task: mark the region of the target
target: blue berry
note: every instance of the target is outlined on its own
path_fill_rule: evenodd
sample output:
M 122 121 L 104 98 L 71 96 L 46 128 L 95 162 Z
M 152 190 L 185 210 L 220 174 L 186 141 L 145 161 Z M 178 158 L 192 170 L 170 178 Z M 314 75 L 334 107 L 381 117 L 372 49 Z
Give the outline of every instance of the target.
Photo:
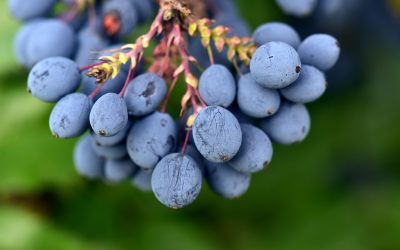
M 217 9 L 218 13 L 222 14 L 237 15 L 239 11 L 238 10 L 236 4 L 231 0 L 215 0 L 211 3 L 214 4 Z
M 270 89 L 263 87 L 256 82 L 251 74 L 247 74 L 242 76 L 239 82 L 238 89 L 237 101 L 241 111 L 245 114 L 251 117 L 258 118 L 265 118 L 274 114 L 278 111 L 280 104 L 280 96 L 277 90 Z
M 155 11 L 156 9 L 154 5 L 152 0 L 130 0 L 134 7 L 137 11 L 138 17 L 138 21 L 141 22 L 145 22 L 145 21 L 150 19 L 151 18 L 155 15 Z
M 296 48 L 300 45 L 301 41 L 299 34 L 290 26 L 284 23 L 278 22 L 271 22 L 262 25 L 257 28 L 253 34 L 253 38 L 256 45 L 260 46 L 265 44 L 269 42 L 275 41 L 284 42 L 290 45 L 294 48 Z
M 93 64 L 96 60 L 99 55 L 92 52 L 97 52 L 103 50 L 108 46 L 108 42 L 97 33 L 90 27 L 86 27 L 78 33 L 78 48 L 75 56 L 75 60 L 80 67 L 81 67 Z
M 72 58 L 76 45 L 76 39 L 75 34 L 73 29 L 65 23 L 59 20 L 55 19 L 48 19 L 40 22 L 34 26 L 29 37 L 26 42 L 26 55 L 29 61 L 29 65 L 33 65 L 42 60 L 51 57 L 63 57 Z
M 340 46 L 338 41 L 333 37 L 329 35 L 325 34 L 315 34 L 306 38 L 301 44 L 298 49 L 298 52 L 303 63 L 314 66 L 323 71 L 326 71 L 330 69 L 335 65 L 339 58 L 340 54 Z
M 250 68 L 252 76 L 253 76 L 257 83 L 267 88 L 278 89 L 286 87 L 295 81 L 299 77 L 301 69 L 301 63 L 300 58 L 295 49 L 286 43 L 280 42 L 270 42 L 263 45 L 257 49 L 251 60 Z
M 128 152 L 127 154 L 126 143 L 122 142 L 119 144 L 111 146 L 104 146 L 97 144 L 92 135 L 92 147 L 96 154 L 105 159 L 110 160 L 118 160 L 123 158 L 127 156 Z
M 254 118 L 251 117 L 245 114 L 240 110 L 239 106 L 235 103 L 235 104 L 229 107 L 229 111 L 233 114 L 240 124 L 241 123 L 245 123 L 250 124 L 254 123 Z
M 209 185 L 212 190 L 219 195 L 227 199 L 234 199 L 239 197 L 243 195 L 248 189 L 250 184 L 251 178 L 250 174 L 242 173 L 237 171 L 231 167 L 226 164 L 220 164 L 216 163 L 206 162 L 206 178 Z
M 104 160 L 99 156 L 95 153 L 92 147 L 92 140 L 90 135 L 81 138 L 77 144 L 74 151 L 74 160 L 75 166 L 77 170 L 80 175 L 89 179 L 98 179 L 103 176 L 103 172 Z
M 94 140 L 96 143 L 97 144 L 101 146 L 114 146 L 121 143 L 127 137 L 128 133 L 130 130 L 132 125 L 132 121 L 129 120 L 127 125 L 126 125 L 124 129 L 117 133 L 116 135 L 107 137 L 101 136 L 95 133 L 92 135 Z
M 124 129 L 128 122 L 128 114 L 126 105 L 122 97 L 117 94 L 113 93 L 108 93 L 100 98 L 93 106 L 90 115 L 90 123 L 94 132 L 102 136 L 106 136 L 106 137 L 115 135 Z
M 209 106 L 202 110 L 198 115 L 193 125 L 193 136 L 196 147 L 203 156 L 206 159 L 213 162 L 226 162 L 232 159 L 238 153 L 242 140 L 242 132 L 239 123 L 232 113 L 223 108 L 215 106 Z
M 194 145 L 188 144 L 186 148 L 186 150 L 185 154 L 189 156 L 194 160 L 195 160 L 202 173 L 204 174 L 205 171 L 203 161 L 204 159 L 200 153 Z M 182 148 L 179 148 L 178 152 L 181 152 Z
M 206 69 L 203 73 L 200 78 L 199 85 L 199 91 L 201 96 L 207 105 L 212 106 L 216 106 L 229 107 L 233 102 L 235 98 L 236 94 L 236 85 L 234 77 L 231 73 L 225 66 L 221 65 L 212 65 Z
M 134 116 L 142 116 L 147 115 L 154 112 L 159 106 L 164 99 L 167 93 L 167 88 L 166 84 L 164 80 L 158 76 L 152 73 L 146 73 L 137 77 L 132 81 L 130 83 L 124 96 L 125 102 L 126 100 L 129 115 Z
M 310 129 L 310 117 L 308 112 L 306 108 L 303 104 L 297 104 L 286 102 L 282 104 L 280 109 L 277 114 L 269 118 L 262 120 L 260 124 L 261 127 L 267 134 L 272 140 L 280 144 L 287 145 L 298 143 L 304 140 L 308 134 Z
M 141 169 L 139 169 L 132 179 L 131 181 L 132 185 L 138 189 L 143 192 L 151 192 L 152 190 L 151 184 L 152 172 L 150 171 L 145 171 Z
M 106 35 L 122 37 L 123 36 L 127 36 L 131 34 L 136 26 L 138 21 L 138 13 L 133 4 L 128 0 L 110 0 L 105 2 L 103 6 L 102 13 L 102 17 L 104 18 L 109 15 L 111 15 L 118 19 L 120 26 L 117 33 L 109 33 Z
M 192 203 L 200 193 L 202 184 L 202 174 L 196 162 L 191 157 L 180 154 L 170 154 L 163 158 L 156 166 L 153 173 L 151 182 L 153 191 L 157 199 L 163 204 L 171 208 L 178 209 L 186 206 Z
M 273 153 L 273 149 L 272 144 L 268 136 L 260 129 L 252 125 L 246 124 L 240 124 L 243 132 L 243 140 L 242 145 L 238 153 L 228 164 L 228 165 L 232 167 L 238 171 L 245 173 L 254 173 L 259 172 L 265 168 L 271 161 Z
M 28 0 L 30 1 L 22 0 L 8 0 L 8 7 L 10 12 L 14 17 L 20 21 L 27 21 L 40 17 L 47 15 L 56 3 L 57 0 Z
M 136 121 L 128 135 L 127 143 L 128 153 L 135 164 L 144 169 L 153 169 L 162 158 L 174 150 L 177 140 L 177 131 L 175 122 L 172 117 L 168 114 L 156 112 L 140 120 Z
M 276 0 L 277 3 L 282 9 L 286 14 L 292 15 L 298 17 L 302 17 L 310 15 L 314 10 L 317 4 L 317 0 Z
M 56 138 L 63 138 L 63 139 L 76 137 L 82 135 L 89 127 L 89 116 L 92 103 L 90 99 L 86 95 L 78 93 L 73 93 L 62 98 L 56 105 L 53 109 L 50 116 L 49 123 L 50 129 Z
M 313 66 L 303 65 L 302 71 L 298 80 L 286 88 L 282 89 L 281 93 L 287 100 L 298 103 L 307 103 L 312 102 L 316 100 L 322 96 L 326 90 L 327 84 L 324 73 L 323 73 L 314 67 Z
M 35 26 L 44 20 L 38 19 L 40 20 L 35 20 L 28 22 L 21 27 L 16 35 L 14 39 L 13 45 L 14 53 L 19 64 L 23 65 L 26 68 L 30 68 L 33 66 L 29 59 L 27 55 L 27 42 L 32 34 L 32 30 L 33 31 Z
M 104 167 L 104 176 L 107 181 L 113 183 L 118 183 L 123 181 L 129 178 L 134 174 L 137 169 L 136 165 L 129 159 L 123 159 L 121 160 L 107 160 Z
M 44 60 L 35 65 L 29 73 L 28 82 L 28 90 L 33 96 L 45 102 L 55 102 L 59 100 L 64 96 L 73 92 L 79 87 L 80 77 L 80 72 L 76 63 L 66 58 L 58 57 L 53 57 Z

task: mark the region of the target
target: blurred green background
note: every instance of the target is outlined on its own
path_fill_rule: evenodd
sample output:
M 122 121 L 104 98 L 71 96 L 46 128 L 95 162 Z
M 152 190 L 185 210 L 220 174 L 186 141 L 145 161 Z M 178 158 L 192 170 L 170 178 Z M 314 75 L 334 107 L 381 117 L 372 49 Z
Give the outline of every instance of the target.
M 128 183 L 116 186 L 82 180 L 75 172 L 71 158 L 74 141 L 57 141 L 49 133 L 47 122 L 51 107 L 34 99 L 25 91 L 27 72 L 17 65 L 12 55 L 12 39 L 19 26 L 7 13 L 6 0 L 0 0 L 0 249 L 169 249 L 173 250 L 188 249 L 324 249 L 331 250 L 400 249 L 400 45 L 398 41 L 386 43 L 385 39 L 376 34 L 378 27 L 369 27 L 370 36 L 360 36 L 356 33 L 344 34 L 341 46 L 346 50 L 348 40 L 353 44 L 347 48 L 356 55 L 359 69 L 351 79 L 339 82 L 331 81 L 331 91 L 319 101 L 309 106 L 312 117 L 312 129 L 309 137 L 303 144 L 287 147 L 275 147 L 274 159 L 268 170 L 253 177 L 251 188 L 245 196 L 237 200 L 228 201 L 216 196 L 206 186 L 195 204 L 183 210 L 173 211 L 162 206 L 152 195 L 139 192 Z M 239 0 L 240 10 L 253 28 L 265 22 L 273 20 L 288 21 L 301 26 L 302 20 L 288 20 L 275 5 L 273 1 L 253 1 Z M 400 32 L 399 22 L 390 33 Z M 326 32 L 322 28 L 303 33 Z

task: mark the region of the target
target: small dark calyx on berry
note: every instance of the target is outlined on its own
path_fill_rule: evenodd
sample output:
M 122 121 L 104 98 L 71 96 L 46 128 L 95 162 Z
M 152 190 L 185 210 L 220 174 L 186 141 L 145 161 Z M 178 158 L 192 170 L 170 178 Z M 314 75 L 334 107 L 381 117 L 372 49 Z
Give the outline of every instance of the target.
M 54 138 L 59 139 L 60 139 L 60 136 L 56 133 L 53 134 Z
M 99 130 L 99 135 L 102 136 L 106 136 L 106 132 L 103 130 Z
M 229 160 L 229 157 L 227 156 L 221 156 L 220 160 L 221 159 L 224 163 L 225 162 Z
M 301 72 L 301 68 L 302 67 L 298 66 L 296 68 L 296 73 L 300 73 Z
M 121 28 L 121 26 L 120 17 L 118 13 L 114 11 L 109 13 L 105 16 L 104 17 L 102 21 L 102 25 L 104 29 L 106 34 L 109 36 L 114 36 L 118 34 Z

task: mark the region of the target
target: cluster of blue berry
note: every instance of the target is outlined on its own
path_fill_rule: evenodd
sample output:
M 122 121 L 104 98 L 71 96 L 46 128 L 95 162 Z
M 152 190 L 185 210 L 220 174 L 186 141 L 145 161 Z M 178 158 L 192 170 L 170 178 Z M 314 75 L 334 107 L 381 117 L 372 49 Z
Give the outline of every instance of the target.
M 20 1 L 10 0 L 10 10 L 21 20 L 31 20 L 22 29 L 16 39 L 17 56 L 22 64 L 31 68 L 28 80 L 28 89 L 33 96 L 45 102 L 56 102 L 49 121 L 51 131 L 55 137 L 65 139 L 83 136 L 77 144 L 74 154 L 75 165 L 80 174 L 89 179 L 100 179 L 110 183 L 117 183 L 129 179 L 135 186 L 144 191 L 152 191 L 160 202 L 171 208 L 180 208 L 190 204 L 197 198 L 201 190 L 203 180 L 207 181 L 213 191 L 225 198 L 231 199 L 243 195 L 249 187 L 251 175 L 261 171 L 271 162 L 273 153 L 272 142 L 288 145 L 303 141 L 310 131 L 310 116 L 304 104 L 315 101 L 323 95 L 328 85 L 323 72 L 332 68 L 339 58 L 340 48 L 335 38 L 326 34 L 311 35 L 302 41 L 296 31 L 286 24 L 275 22 L 262 25 L 253 34 L 254 50 L 247 64 L 237 65 L 236 58 L 232 61 L 230 49 L 225 49 L 219 54 L 216 46 L 210 48 L 208 52 L 202 46 L 201 39 L 187 39 L 186 48 L 170 47 L 168 56 L 180 51 L 180 59 L 202 64 L 206 68 L 199 73 L 199 80 L 189 73 L 190 67 L 177 65 L 172 73 L 185 71 L 189 97 L 182 98 L 183 108 L 181 117 L 176 120 L 160 106 L 167 101 L 176 83 L 167 77 L 165 72 L 145 71 L 124 57 L 132 52 L 114 54 L 108 50 L 101 56 L 109 59 L 87 67 L 81 67 L 91 62 L 88 56 L 88 50 L 103 50 L 110 46 L 121 48 L 114 40 L 132 33 L 138 22 L 146 20 L 155 13 L 153 5 L 146 0 L 112 0 L 99 4 L 93 3 L 92 8 L 100 9 L 102 30 L 90 28 L 90 14 L 86 26 L 77 28 L 58 19 L 44 19 L 43 15 L 51 9 L 56 1 L 42 1 L 38 6 L 21 13 L 15 9 Z M 218 25 L 232 26 L 232 34 L 228 36 L 242 38 L 251 35 L 244 21 L 239 18 L 236 8 L 229 0 L 217 0 L 205 5 Z M 161 7 L 158 15 L 163 21 L 151 26 L 157 30 L 166 27 L 165 37 L 173 37 L 172 41 L 183 39 L 170 27 L 183 17 L 171 19 Z M 187 6 L 178 1 L 164 0 L 159 5 L 168 4 L 180 10 Z M 214 54 L 216 57 L 202 63 L 201 56 Z M 37 36 L 36 29 L 46 30 L 43 36 Z M 91 69 L 89 76 L 81 74 L 87 69 Z M 184 30 L 188 26 L 184 23 L 179 26 Z M 132 76 L 133 67 L 138 76 Z M 202 48 L 203 52 L 199 57 L 190 55 L 198 55 Z M 71 6 L 77 2 L 69 1 Z

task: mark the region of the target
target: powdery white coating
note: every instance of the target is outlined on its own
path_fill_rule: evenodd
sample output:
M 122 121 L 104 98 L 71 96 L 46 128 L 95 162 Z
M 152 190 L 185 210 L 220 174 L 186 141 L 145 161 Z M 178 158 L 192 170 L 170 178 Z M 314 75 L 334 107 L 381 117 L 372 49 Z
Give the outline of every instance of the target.
M 329 35 L 325 34 L 315 34 L 306 38 L 300 45 L 298 50 L 302 63 L 314 66 L 322 71 L 326 71 L 332 68 L 337 62 L 339 58 L 340 54 L 340 46 L 338 41 L 333 37 Z
M 237 100 L 240 110 L 245 114 L 251 117 L 258 118 L 265 118 L 271 116 L 277 112 L 280 106 L 281 98 L 278 91 L 273 89 L 270 89 L 263 87 L 256 82 L 251 74 L 246 74 L 239 79 L 238 89 Z
M 89 179 L 97 179 L 103 177 L 103 172 L 104 160 L 99 156 L 95 153 L 92 147 L 92 140 L 90 135 L 81 138 L 75 147 L 74 154 L 74 163 L 77 170 L 80 175 Z
M 109 136 L 113 136 L 115 135 L 124 129 L 128 122 L 128 115 L 127 108 L 125 102 L 122 97 L 117 94 L 113 93 L 108 93 L 103 96 L 94 104 L 90 114 L 90 123 L 94 132 L 99 135 L 108 137 Z
M 121 26 L 117 36 L 126 36 L 131 34 L 136 26 L 138 21 L 138 13 L 133 4 L 128 0 L 110 0 L 105 2 L 102 9 L 102 14 L 103 18 L 109 14 L 114 14 L 118 16 L 120 20 Z
M 307 103 L 312 102 L 320 98 L 324 93 L 326 91 L 327 85 L 326 79 L 324 73 L 323 73 L 313 66 L 303 65 L 302 71 L 298 80 L 286 88 L 281 90 L 281 94 L 288 100 L 297 103 Z
M 58 57 L 53 57 L 44 60 L 35 65 L 29 73 L 28 82 L 28 89 L 33 96 L 45 102 L 55 102 L 59 100 L 64 96 L 73 92 L 79 87 L 80 79 L 80 72 L 76 63 L 66 58 Z
M 193 136 L 196 147 L 202 155 L 203 157 L 212 162 L 226 162 L 232 159 L 238 152 L 242 142 L 242 132 L 239 123 L 232 113 L 223 108 L 215 106 L 210 106 L 203 109 L 198 115 L 193 126 Z
M 104 95 L 108 93 L 119 93 L 122 89 L 125 82 L 127 76 L 125 72 L 124 71 L 120 71 L 120 73 L 113 79 L 109 79 L 104 85 L 99 92 L 95 97 L 94 100 L 97 100 Z M 87 94 L 85 95 L 90 95 L 98 86 L 98 85 L 95 78 L 86 76 L 87 75 L 83 75 L 82 78 L 81 87 L 80 92 Z
M 8 0 L 8 8 L 10 12 L 13 16 L 14 17 L 20 21 L 26 21 L 31 20 L 35 18 L 41 17 L 49 13 L 52 8 L 55 4 L 57 0 L 28 0 L 30 1 L 22 0 Z
M 137 166 L 129 159 L 124 159 L 120 160 L 107 160 L 104 167 L 104 173 L 105 179 L 109 182 L 114 183 L 118 183 L 123 181 L 129 178 L 134 174 L 137 169 Z
M 240 124 L 243 132 L 243 140 L 242 145 L 238 153 L 228 164 L 228 165 L 232 167 L 238 171 L 245 173 L 254 173 L 262 171 L 271 161 L 273 154 L 273 149 L 271 141 L 267 135 L 260 129 L 252 125 L 248 124 Z
M 309 114 L 306 108 L 303 104 L 297 104 L 286 102 L 282 104 L 280 109 L 277 114 L 269 118 L 264 119 L 260 123 L 262 130 L 274 141 L 280 144 L 284 145 L 288 145 L 301 142 L 305 139 L 309 132 L 311 123 Z
M 317 4 L 317 0 L 276 0 L 277 3 L 280 7 L 286 14 L 291 15 L 298 17 L 304 17 L 310 15 L 314 10 Z
M 97 134 L 92 134 L 93 138 L 97 145 L 104 146 L 113 146 L 121 143 L 127 136 L 132 126 L 132 121 L 130 120 L 128 120 L 128 124 L 126 125 L 124 129 L 117 133 L 116 135 L 108 137 L 101 136 Z
M 91 106 L 91 101 L 86 95 L 79 93 L 74 93 L 66 96 L 61 99 L 55 106 L 52 111 L 50 115 L 49 122 L 50 129 L 53 134 L 56 138 L 62 138 L 64 139 L 76 137 L 82 135 L 89 127 L 89 117 Z
M 156 112 L 138 121 L 133 125 L 131 130 L 128 135 L 127 144 L 128 153 L 135 164 L 144 169 L 153 169 L 162 158 L 174 150 L 177 140 L 177 131 L 175 122 L 171 116 L 165 113 Z
M 77 38 L 78 42 L 78 47 L 75 56 L 75 60 L 78 65 L 82 67 L 93 64 L 97 60 L 98 54 L 92 53 L 94 52 L 103 50 L 108 46 L 108 42 L 90 27 L 86 27 L 79 31 Z
M 92 135 L 92 147 L 96 154 L 103 158 L 110 160 L 118 160 L 123 158 L 127 156 L 128 155 L 126 147 L 126 144 L 123 142 L 119 144 L 111 146 L 102 146 L 96 143 Z
M 285 88 L 295 81 L 299 77 L 301 69 L 301 63 L 300 58 L 295 49 L 286 43 L 280 42 L 270 42 L 263 45 L 257 49 L 251 60 L 250 68 L 252 76 L 253 76 L 257 83 L 264 87 L 275 89 Z
M 208 183 L 210 187 L 214 192 L 227 199 L 234 199 L 239 197 L 243 195 L 248 189 L 250 185 L 251 178 L 251 174 L 242 173 L 234 169 L 226 164 L 220 164 L 216 163 L 206 162 L 206 178 Z
M 150 192 L 152 191 L 151 180 L 152 176 L 152 172 L 146 171 L 139 169 L 132 179 L 131 184 L 138 189 L 143 192 Z
M 272 41 L 277 41 L 284 42 L 290 45 L 294 48 L 296 48 L 300 45 L 301 41 L 300 37 L 296 30 L 290 26 L 284 23 L 278 22 L 271 22 L 262 25 L 257 28 L 253 34 L 253 38 L 256 45 L 260 46 Z
M 232 74 L 225 66 L 216 64 L 209 67 L 203 72 L 200 78 L 199 83 L 199 92 L 202 98 L 208 106 L 217 106 L 228 107 L 232 104 L 235 99 L 236 93 L 236 85 L 235 80 Z
M 175 153 L 166 156 L 156 166 L 153 173 L 151 182 L 153 191 L 157 199 L 163 204 L 171 208 L 178 209 L 186 206 L 192 203 L 200 193 L 202 184 L 202 174 L 196 162 L 190 157 Z
M 147 115 L 155 111 L 159 106 L 164 99 L 167 93 L 167 87 L 165 81 L 161 78 L 155 74 L 151 73 L 146 73 L 141 75 L 140 75 L 131 81 L 124 96 L 125 101 L 127 105 L 129 115 L 134 116 L 142 116 Z
M 31 66 L 42 60 L 51 57 L 65 57 L 69 58 L 73 56 L 76 44 L 76 39 L 74 31 L 71 27 L 62 21 L 57 19 L 48 19 L 42 21 L 33 27 L 32 34 L 27 42 L 26 46 L 26 54 Z
M 35 26 L 43 20 L 38 19 L 40 20 L 34 20 L 27 23 L 22 26 L 18 31 L 14 39 L 13 43 L 13 47 L 14 53 L 19 64 L 23 65 L 26 68 L 30 68 L 33 66 L 31 62 L 29 62 L 29 57 L 28 59 L 26 48 L 27 50 L 27 43 L 30 38 L 30 37 Z

